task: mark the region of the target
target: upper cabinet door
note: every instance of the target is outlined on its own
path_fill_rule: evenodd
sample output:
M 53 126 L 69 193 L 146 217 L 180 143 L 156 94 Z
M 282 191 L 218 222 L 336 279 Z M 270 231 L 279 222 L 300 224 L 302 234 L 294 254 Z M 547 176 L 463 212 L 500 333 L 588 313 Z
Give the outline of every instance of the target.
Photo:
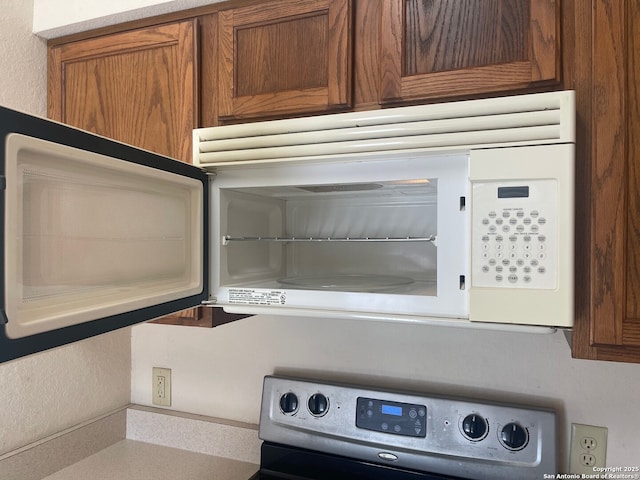
M 319 112 L 351 107 L 351 61 L 352 53 L 351 0 L 276 0 L 266 3 L 223 11 L 218 14 L 219 54 L 219 79 L 218 91 L 219 113 L 222 120 L 286 115 L 294 113 Z
M 196 20 L 189 20 L 130 31 L 61 45 L 49 49 L 49 116 L 55 120 L 183 161 L 189 162 L 192 156 L 191 145 L 192 130 L 197 127 L 196 90 L 197 86 L 196 37 Z
M 571 16 L 569 25 L 578 29 L 572 50 L 565 52 L 567 77 L 577 88 L 577 112 L 580 128 L 577 133 L 576 156 L 581 161 L 577 163 L 576 194 L 577 217 L 576 244 L 576 317 L 573 332 L 573 357 L 640 363 L 640 140 L 640 4 L 636 2 L 614 2 L 595 0 L 591 2 L 566 2 L 565 15 Z
M 384 0 L 381 9 L 381 40 L 380 103 L 398 102 L 418 99 L 441 98 L 520 89 L 559 81 L 560 62 L 559 58 L 559 0 Z

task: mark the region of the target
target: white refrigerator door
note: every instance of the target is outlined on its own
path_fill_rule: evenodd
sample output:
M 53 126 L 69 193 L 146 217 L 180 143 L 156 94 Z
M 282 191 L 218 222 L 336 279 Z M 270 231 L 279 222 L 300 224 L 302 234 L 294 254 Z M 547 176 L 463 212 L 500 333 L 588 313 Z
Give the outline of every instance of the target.
M 150 319 L 197 305 L 207 297 L 206 235 L 208 230 L 208 184 L 206 174 L 194 167 L 53 122 L 2 109 L 0 113 L 0 128 L 4 142 L 2 169 L 5 180 L 3 200 L 3 328 L 0 346 L 0 360 L 5 360 Z

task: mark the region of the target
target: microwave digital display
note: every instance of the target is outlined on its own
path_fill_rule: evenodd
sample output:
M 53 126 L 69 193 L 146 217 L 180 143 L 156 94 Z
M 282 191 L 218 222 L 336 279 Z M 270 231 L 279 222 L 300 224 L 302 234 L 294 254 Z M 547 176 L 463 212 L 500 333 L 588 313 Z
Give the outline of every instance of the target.
M 498 187 L 498 198 L 529 198 L 529 186 L 511 186 L 509 187 Z

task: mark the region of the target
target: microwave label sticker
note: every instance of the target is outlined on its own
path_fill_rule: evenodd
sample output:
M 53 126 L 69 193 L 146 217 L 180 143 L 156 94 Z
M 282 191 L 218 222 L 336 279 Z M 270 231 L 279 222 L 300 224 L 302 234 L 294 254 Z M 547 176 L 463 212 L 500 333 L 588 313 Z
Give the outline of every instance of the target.
M 259 305 L 282 305 L 286 304 L 286 291 L 278 290 L 249 289 L 247 288 L 231 288 L 229 291 L 229 303 L 232 304 Z

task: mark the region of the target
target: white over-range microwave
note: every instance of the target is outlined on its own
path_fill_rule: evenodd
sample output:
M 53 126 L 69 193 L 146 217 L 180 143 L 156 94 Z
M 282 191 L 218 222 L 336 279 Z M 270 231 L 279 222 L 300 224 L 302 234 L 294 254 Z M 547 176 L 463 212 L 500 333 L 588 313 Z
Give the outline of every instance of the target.
M 547 93 L 328 115 L 194 130 L 194 165 L 189 165 L 60 124 L 6 109 L 0 110 L 0 134 L 4 141 L 2 168 L 3 286 L 0 360 L 5 360 L 202 304 L 237 313 L 349 318 L 491 328 L 517 324 L 531 329 L 569 327 L 573 324 L 574 282 L 573 256 L 575 107 L 573 91 Z

